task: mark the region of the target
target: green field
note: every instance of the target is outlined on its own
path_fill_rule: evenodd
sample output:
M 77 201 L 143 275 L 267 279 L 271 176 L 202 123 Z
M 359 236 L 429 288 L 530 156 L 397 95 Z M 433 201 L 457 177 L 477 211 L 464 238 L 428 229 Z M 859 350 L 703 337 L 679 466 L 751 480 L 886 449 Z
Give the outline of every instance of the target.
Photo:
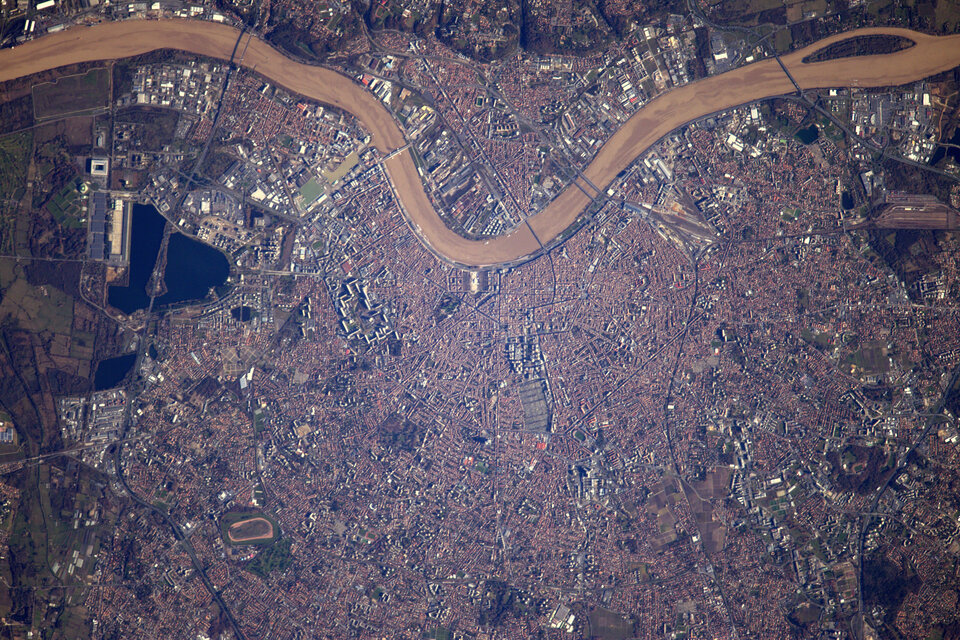
M 632 625 L 620 615 L 613 611 L 602 608 L 597 608 L 590 613 L 589 618 L 591 636 L 605 640 L 623 640 L 631 636 Z
M 935 15 L 935 27 L 949 32 L 951 25 L 955 30 L 960 24 L 960 4 L 953 2 L 941 1 L 936 4 Z
M 43 120 L 91 112 L 108 107 L 110 99 L 110 77 L 108 69 L 102 67 L 93 69 L 86 73 L 63 77 L 52 83 L 45 83 L 33 86 L 34 113 L 37 120 Z
M 79 360 L 85 360 L 90 361 L 93 357 L 93 352 L 95 341 L 95 335 L 91 332 L 76 330 L 72 332 L 70 347 L 70 357 Z
M 81 206 L 80 195 L 78 188 L 81 182 L 80 177 L 76 177 L 68 182 L 64 187 L 47 202 L 46 207 L 48 211 L 60 225 L 72 229 L 78 229 L 84 226 L 82 221 L 83 215 Z
M 23 270 L 15 262 L 9 261 L 0 261 L 0 292 L 1 292 L 12 284 L 23 275 Z
M 303 200 L 303 207 L 309 207 L 324 193 L 324 187 L 318 183 L 315 178 L 311 178 L 300 190 L 300 195 Z
M 264 424 L 266 416 L 262 409 L 258 409 L 254 411 L 253 422 L 253 427 L 255 436 L 259 436 L 259 435 L 264 429 Z
M 19 205 L 15 201 L 0 199 L 0 253 L 5 254 L 12 254 L 16 253 L 16 248 L 15 240 L 17 233 L 17 225 Z M 5 281 L 1 278 L 4 272 L 3 267 L 0 267 L 0 288 L 6 286 Z
M 889 372 L 890 368 L 890 359 L 884 343 L 877 341 L 872 341 L 865 344 L 859 349 L 848 354 L 843 359 L 841 364 L 844 368 L 855 367 L 866 375 L 870 375 Z
M 290 565 L 293 559 L 290 550 L 290 539 L 284 539 L 275 542 L 263 550 L 251 561 L 245 566 L 248 570 L 256 574 L 262 578 L 266 578 L 269 573 L 276 571 L 284 572 Z
M 18 279 L 5 291 L 0 307 L 0 319 L 10 317 L 19 321 L 20 325 L 38 334 L 45 332 L 70 335 L 73 319 L 73 299 L 55 287 L 48 285 L 37 287 L 32 286 L 24 279 Z
M 792 35 L 788 29 L 781 29 L 774 35 L 774 46 L 777 51 L 782 53 L 790 50 L 793 42 Z
M 28 132 L 3 136 L 0 140 L 0 199 L 19 199 L 22 195 L 25 185 L 26 173 L 32 146 L 32 134 Z
M 0 444 L 0 464 L 4 464 L 23 459 L 26 455 L 22 446 L 15 443 L 4 443 Z M 0 408 L 0 422 L 9 428 L 13 428 L 12 417 Z M 7 526 L 3 523 L 7 515 L 0 513 L 0 526 Z M 18 438 L 15 432 L 15 442 Z

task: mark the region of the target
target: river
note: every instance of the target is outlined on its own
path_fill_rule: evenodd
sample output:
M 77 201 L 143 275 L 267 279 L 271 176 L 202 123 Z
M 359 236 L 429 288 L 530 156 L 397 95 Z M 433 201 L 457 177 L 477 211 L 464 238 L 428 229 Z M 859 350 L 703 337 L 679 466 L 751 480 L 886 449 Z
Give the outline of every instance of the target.
M 432 253 L 456 265 L 468 267 L 491 266 L 519 261 L 548 245 L 576 221 L 597 192 L 591 184 L 603 190 L 642 153 L 674 129 L 705 116 L 762 99 L 794 92 L 795 88 L 776 60 L 767 59 L 670 90 L 644 105 L 604 145 L 584 171 L 578 186 L 570 184 L 552 203 L 509 234 L 482 241 L 464 239 L 448 229 L 431 204 L 408 149 L 383 162 L 407 221 Z M 350 111 L 372 135 L 371 144 L 385 155 L 402 148 L 406 142 L 402 132 L 385 106 L 353 80 L 332 70 L 295 62 L 257 37 L 223 24 L 193 20 L 125 20 L 67 29 L 0 52 L 0 82 L 74 63 L 129 57 L 166 47 L 225 60 L 230 59 L 238 39 L 242 66 L 261 74 L 276 84 L 314 100 Z M 780 58 L 800 88 L 892 86 L 921 79 L 960 65 L 960 34 L 938 37 L 898 28 L 857 29 L 833 36 Z M 905 37 L 917 43 L 908 49 L 888 54 L 855 57 L 805 64 L 802 59 L 821 48 L 850 37 L 885 34 Z

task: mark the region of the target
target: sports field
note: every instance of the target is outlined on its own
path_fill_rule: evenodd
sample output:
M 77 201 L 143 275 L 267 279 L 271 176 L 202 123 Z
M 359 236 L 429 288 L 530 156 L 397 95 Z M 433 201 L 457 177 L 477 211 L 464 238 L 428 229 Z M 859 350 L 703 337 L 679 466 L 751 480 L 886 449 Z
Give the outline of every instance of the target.
M 273 537 L 273 525 L 267 520 L 263 518 L 254 518 L 236 523 L 232 525 L 228 528 L 228 536 L 232 542 L 248 542 L 254 540 L 258 540 L 267 539 Z
M 220 517 L 220 529 L 225 542 L 231 545 L 263 545 L 270 544 L 278 538 L 280 533 L 279 526 L 272 518 L 260 512 L 251 512 L 229 512 Z

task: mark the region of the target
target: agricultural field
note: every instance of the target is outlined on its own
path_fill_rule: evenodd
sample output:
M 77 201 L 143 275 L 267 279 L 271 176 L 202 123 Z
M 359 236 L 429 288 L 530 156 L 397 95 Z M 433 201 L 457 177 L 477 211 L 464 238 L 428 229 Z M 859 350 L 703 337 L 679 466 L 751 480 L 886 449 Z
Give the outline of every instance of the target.
M 22 275 L 22 269 L 19 268 L 15 262 L 7 260 L 0 260 L 0 293 L 3 293 L 5 289 L 11 285 Z
M 0 200 L 8 199 L 15 200 L 20 198 L 25 187 L 26 173 L 32 148 L 32 136 L 30 132 L 13 134 L 0 138 Z
M 714 504 L 723 501 L 729 494 L 732 473 L 725 467 L 718 467 L 705 474 L 704 480 L 689 482 L 682 482 L 681 484 L 702 537 L 702 542 L 708 553 L 717 553 L 723 549 L 726 540 L 727 530 L 720 519 L 714 512 Z
M 77 588 L 63 590 L 59 606 L 51 606 L 34 601 L 1 603 L 4 609 L 30 607 L 34 627 L 58 630 L 56 634 L 44 637 L 90 637 L 89 618 L 86 610 L 78 605 L 84 598 L 101 544 L 115 523 L 117 514 L 98 501 L 99 486 L 104 480 L 100 475 L 86 471 L 72 472 L 51 465 L 40 465 L 35 472 L 35 482 L 27 482 L 21 495 L 21 506 L 12 523 L 11 547 L 17 556 L 16 571 L 21 572 L 29 567 L 36 585 L 71 584 Z M 0 575 L 7 574 L 6 567 L 0 565 Z
M 591 637 L 606 640 L 624 640 L 632 636 L 633 625 L 616 612 L 600 607 L 598 607 L 591 612 L 589 616 L 589 625 Z
M 0 104 L 0 134 L 19 131 L 27 128 L 34 124 L 32 98 L 28 92 L 27 94 Z
M 0 323 L 5 322 L 35 334 L 42 340 L 48 350 L 51 364 L 65 374 L 85 379 L 90 374 L 90 365 L 98 339 L 106 337 L 100 334 L 100 316 L 96 310 L 81 304 L 75 306 L 74 299 L 79 297 L 80 266 L 76 263 L 34 262 L 25 264 L 10 260 L 0 260 Z
M 86 73 L 59 78 L 54 82 L 33 86 L 34 115 L 38 121 L 92 112 L 108 107 L 110 100 L 110 74 L 107 68 L 103 67 L 92 69 Z
M 78 360 L 83 360 L 88 361 L 92 360 L 94 353 L 95 336 L 92 332 L 75 330 L 73 331 L 70 346 L 69 357 Z
M 33 287 L 26 280 L 18 279 L 5 291 L 3 299 L 0 303 L 0 318 L 12 318 L 18 320 L 22 327 L 27 328 L 36 333 L 70 334 L 73 317 L 73 300 L 57 288 L 48 285 Z

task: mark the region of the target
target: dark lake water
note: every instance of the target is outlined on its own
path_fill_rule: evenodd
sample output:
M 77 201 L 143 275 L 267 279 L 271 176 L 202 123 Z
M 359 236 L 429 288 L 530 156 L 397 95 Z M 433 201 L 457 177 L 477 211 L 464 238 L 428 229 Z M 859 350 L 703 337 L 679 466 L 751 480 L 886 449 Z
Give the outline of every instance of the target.
M 221 252 L 201 242 L 175 232 L 169 240 L 164 278 L 167 292 L 155 300 L 155 307 L 169 306 L 206 297 L 210 288 L 222 286 L 229 274 L 229 263 Z M 125 287 L 110 286 L 108 293 L 109 304 L 127 314 L 148 307 L 149 303 L 146 287 L 156 262 L 166 221 L 152 205 L 133 205 L 129 284 Z
M 930 160 L 930 165 L 935 165 L 946 156 L 952 158 L 955 162 L 960 163 L 960 150 L 955 146 L 948 147 L 938 146 Z M 956 145 L 960 146 L 960 127 L 955 132 L 953 138 L 949 141 L 952 145 Z
M 135 363 L 136 357 L 136 352 L 100 361 L 95 372 L 94 380 L 95 390 L 99 391 L 117 386 L 129 372 Z
M 252 318 L 253 314 L 253 308 L 246 306 L 240 306 L 232 309 L 231 312 L 233 319 L 242 322 L 247 322 Z
M 849 210 L 853 207 L 854 201 L 852 195 L 847 191 L 843 191 L 841 195 L 841 203 L 844 210 Z
M 177 232 L 170 237 L 167 254 L 167 262 L 164 276 L 167 292 L 155 300 L 155 306 L 169 306 L 192 300 L 199 300 L 206 297 L 210 288 L 223 285 L 229 274 L 229 264 L 224 254 L 210 246 Z
M 156 262 L 166 221 L 153 206 L 134 204 L 132 214 L 131 249 L 128 286 L 124 287 L 110 286 L 108 292 L 109 304 L 126 314 L 130 314 L 137 310 L 146 308 L 150 303 L 146 291 L 146 286 Z
M 819 131 L 817 125 L 811 125 L 808 127 L 797 131 L 796 135 L 806 146 L 816 141 L 819 137 Z

